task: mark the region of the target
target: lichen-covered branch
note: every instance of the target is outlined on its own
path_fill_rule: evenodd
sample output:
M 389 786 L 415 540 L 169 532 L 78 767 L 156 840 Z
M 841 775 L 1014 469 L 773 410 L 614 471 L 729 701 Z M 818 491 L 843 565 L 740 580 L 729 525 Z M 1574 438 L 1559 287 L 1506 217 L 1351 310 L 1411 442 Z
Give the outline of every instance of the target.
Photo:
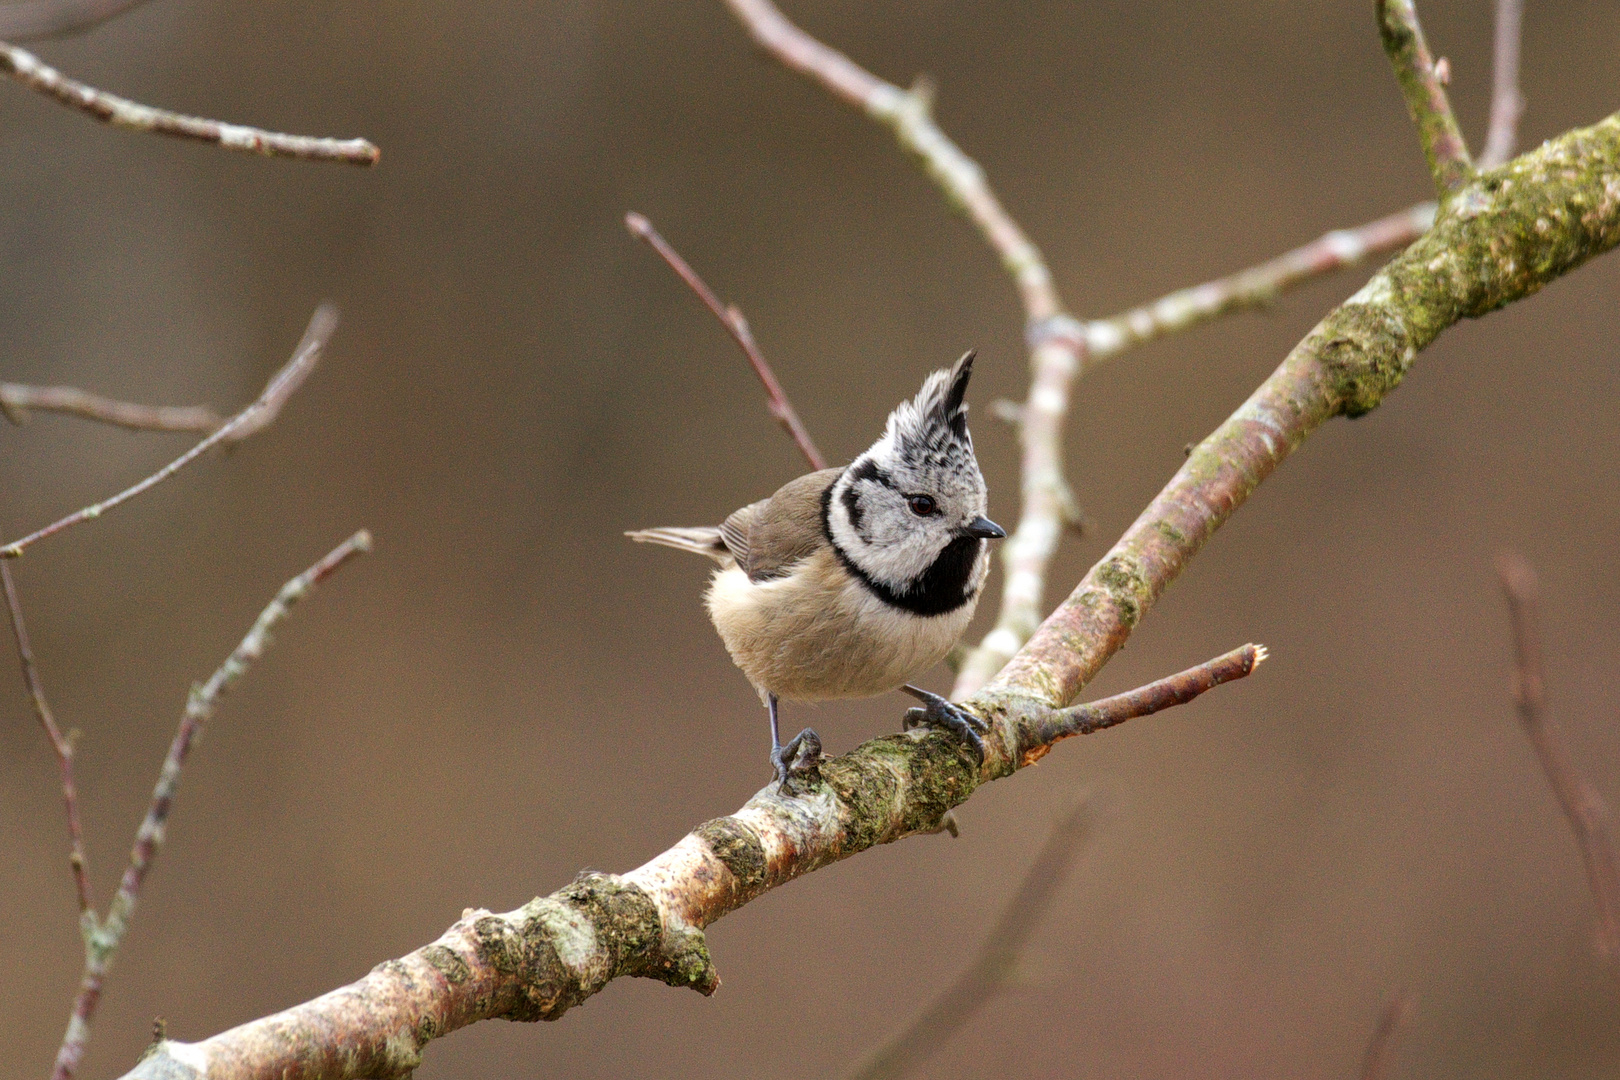
M 59 769 L 70 842 L 69 863 L 73 875 L 81 919 L 93 916 L 93 900 L 89 879 L 73 762 L 75 741 L 60 730 L 47 700 L 32 649 L 14 579 L 8 562 L 0 560 L 0 579 L 25 683 L 36 715 L 57 758 Z
M 178 458 L 136 484 L 102 501 L 87 507 L 0 548 L 0 559 L 17 558 L 29 546 L 77 524 L 93 519 L 164 481 L 216 446 L 238 442 L 265 429 L 276 419 L 285 403 L 313 371 L 327 342 L 337 326 L 337 311 L 331 305 L 323 304 L 316 311 L 291 359 L 271 379 L 259 397 Z
M 1496 11 L 1493 76 L 1493 91 L 1486 145 L 1480 157 L 1479 167 L 1488 169 L 1498 167 L 1512 156 L 1516 145 L 1518 124 L 1524 109 L 1524 101 L 1519 85 L 1520 51 L 1522 35 L 1523 0 L 1498 0 Z
M 1003 748 L 1034 730 L 1052 711 L 1027 702 L 1019 712 L 983 707 L 997 741 L 982 768 L 968 748 L 946 732 L 922 728 L 869 741 L 843 757 L 825 760 L 780 788 L 774 780 L 734 815 L 706 822 L 662 854 L 627 875 L 585 873 L 561 890 L 503 915 L 471 909 L 436 942 L 377 967 L 361 981 L 193 1045 L 166 1040 L 154 1045 L 129 1076 L 146 1080 L 350 1080 L 404 1077 L 417 1067 L 425 1043 L 480 1019 L 555 1020 L 620 976 L 646 977 L 711 994 L 719 987 L 703 928 L 773 888 L 871 847 L 913 835 L 937 832 L 943 816 L 987 779 L 1009 774 L 1017 766 Z M 994 967 L 1029 929 L 1016 920 L 986 948 Z M 1058 739 L 1071 733 L 1049 724 Z M 1221 681 L 1212 680 L 1182 701 Z
M 26 86 L 90 116 L 114 126 L 218 145 L 224 148 L 261 154 L 319 161 L 336 161 L 365 166 L 377 164 L 381 150 L 364 138 L 342 139 L 286 134 L 173 112 L 148 106 L 100 90 L 66 76 L 19 47 L 0 40 L 0 71 Z
M 1513 691 L 1517 713 L 1556 798 L 1576 838 L 1598 917 L 1598 937 L 1601 954 L 1612 975 L 1620 979 L 1620 874 L 1608 825 L 1610 815 L 1605 800 L 1577 765 L 1556 722 L 1546 713 L 1546 682 L 1538 625 L 1539 590 L 1534 570 L 1522 556 L 1509 552 L 1498 557 L 1497 569 L 1508 604 L 1515 652 Z
M 104 918 L 89 909 L 83 919 L 85 962 L 75 1003 L 53 1070 L 53 1080 L 68 1080 L 74 1075 L 88 1045 L 90 1028 L 110 966 L 134 913 L 142 883 L 161 847 L 183 767 L 192 746 L 222 698 L 270 645 L 272 630 L 287 617 L 292 607 L 350 559 L 371 549 L 371 535 L 363 529 L 282 587 L 238 646 L 206 682 L 192 686 L 181 720 L 162 766 L 147 811 L 137 831 L 128 866 Z M 0 561 L 0 573 L 8 572 L 8 565 Z
M 815 444 L 758 346 L 740 309 L 735 305 L 724 305 L 704 281 L 642 214 L 632 212 L 625 215 L 625 224 L 630 233 L 650 246 L 723 325 L 739 346 L 766 390 L 768 409 L 792 439 L 813 470 L 825 469 L 828 463 Z
M 1005 989 L 1015 975 L 1021 956 L 1091 834 L 1091 812 L 1083 798 L 1055 824 L 1041 850 L 985 938 L 973 962 L 908 1025 L 873 1051 L 849 1075 L 850 1080 L 895 1080 L 914 1071 Z
M 1383 42 L 1424 149 L 1439 198 L 1443 201 L 1463 186 L 1473 175 L 1473 164 L 1453 112 L 1441 77 L 1422 33 L 1413 0 L 1377 0 L 1377 20 Z
M 1620 241 L 1620 117 L 1611 117 L 1591 127 L 1570 132 L 1496 170 L 1480 174 L 1443 203 L 1433 228 L 1372 277 L 1366 286 L 1323 320 L 1234 414 L 1193 450 L 1177 474 L 982 694 L 988 701 L 1031 696 L 1056 708 L 1067 705 L 1110 657 L 1186 563 L 1267 475 L 1315 429 L 1332 416 L 1366 414 L 1401 381 L 1417 354 L 1448 326 L 1519 300 Z
M 39 387 L 13 383 L 0 383 L 0 411 L 15 424 L 25 423 L 33 411 L 54 412 L 135 430 L 209 433 L 219 427 L 223 420 L 207 406 L 150 406 L 114 400 L 70 386 Z

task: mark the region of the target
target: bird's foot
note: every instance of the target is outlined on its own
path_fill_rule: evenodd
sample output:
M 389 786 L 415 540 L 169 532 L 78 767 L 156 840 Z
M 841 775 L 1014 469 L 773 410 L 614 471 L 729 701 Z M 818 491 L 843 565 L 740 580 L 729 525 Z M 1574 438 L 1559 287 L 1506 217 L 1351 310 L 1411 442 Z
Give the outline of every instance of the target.
M 923 706 L 910 708 L 904 716 L 903 727 L 908 730 L 921 725 L 948 730 L 971 748 L 982 766 L 985 759 L 985 748 L 981 733 L 988 731 L 988 726 L 976 716 L 938 695 L 908 684 L 901 690 L 923 702 Z
M 779 795 L 793 794 L 788 790 L 790 777 L 807 774 L 817 769 L 822 759 L 822 746 L 820 738 L 813 729 L 806 728 L 785 745 L 772 749 L 771 760 L 776 772 Z

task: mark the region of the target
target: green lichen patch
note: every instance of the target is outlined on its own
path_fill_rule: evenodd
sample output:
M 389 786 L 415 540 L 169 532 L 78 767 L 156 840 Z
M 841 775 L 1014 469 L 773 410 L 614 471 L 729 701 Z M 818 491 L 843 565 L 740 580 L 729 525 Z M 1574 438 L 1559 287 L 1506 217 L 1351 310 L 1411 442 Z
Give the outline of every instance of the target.
M 842 804 L 843 839 L 838 853 L 840 857 L 914 833 L 936 828 L 946 811 L 966 800 L 978 783 L 978 766 L 972 751 L 947 732 L 931 731 L 919 738 L 904 734 L 890 735 L 869 741 L 847 755 L 822 763 L 823 776 Z M 901 776 L 907 779 L 902 789 Z
M 556 899 L 573 906 L 583 913 L 595 930 L 597 946 L 606 954 L 609 978 L 622 974 L 637 974 L 651 951 L 657 947 L 662 936 L 662 922 L 656 906 L 642 890 L 611 875 L 586 872 L 555 894 Z
M 436 944 L 427 946 L 420 950 L 418 955 L 430 966 L 439 971 L 451 985 L 458 985 L 466 980 L 471 973 L 467 964 L 451 949 Z
M 733 817 L 728 816 L 707 821 L 694 831 L 735 878 L 739 892 L 749 898 L 763 892 L 766 884 L 767 865 L 763 842 L 756 831 L 750 826 Z
M 1108 595 L 1119 608 L 1122 620 L 1127 627 L 1134 628 L 1139 619 L 1145 603 L 1151 599 L 1150 589 L 1142 573 L 1125 554 L 1115 554 L 1098 565 L 1094 572 L 1096 581 L 1106 589 Z

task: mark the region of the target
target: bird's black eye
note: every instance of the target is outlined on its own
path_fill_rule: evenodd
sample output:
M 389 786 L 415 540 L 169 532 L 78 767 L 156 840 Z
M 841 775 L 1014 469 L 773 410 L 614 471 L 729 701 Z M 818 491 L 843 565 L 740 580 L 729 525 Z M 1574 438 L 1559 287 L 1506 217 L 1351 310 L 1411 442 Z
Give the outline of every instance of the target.
M 912 513 L 920 517 L 926 517 L 935 513 L 937 508 L 935 500 L 931 497 L 926 495 L 912 495 L 907 497 L 908 506 Z

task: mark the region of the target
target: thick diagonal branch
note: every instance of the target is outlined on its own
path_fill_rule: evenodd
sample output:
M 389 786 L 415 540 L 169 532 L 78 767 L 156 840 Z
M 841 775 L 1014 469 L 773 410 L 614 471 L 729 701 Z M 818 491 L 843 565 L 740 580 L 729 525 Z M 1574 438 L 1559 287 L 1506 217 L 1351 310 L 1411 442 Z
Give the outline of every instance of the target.
M 1377 0 L 1377 20 L 1383 42 L 1424 149 L 1439 198 L 1444 200 L 1463 186 L 1473 175 L 1473 166 L 1442 81 L 1421 29 L 1413 0 Z
M 381 153 L 375 145 L 362 138 L 343 139 L 293 135 L 187 115 L 148 106 L 100 90 L 66 76 L 19 47 L 0 40 L 0 71 L 26 86 L 105 123 L 124 128 L 213 144 L 232 150 L 318 161 L 335 161 L 364 166 L 376 165 Z
M 75 1074 L 89 1041 L 90 1028 L 110 966 L 132 919 L 142 884 L 163 843 L 183 767 L 191 749 L 221 699 L 270 646 L 272 631 L 287 617 L 292 607 L 349 560 L 371 548 L 371 535 L 362 529 L 282 587 L 238 646 L 206 682 L 194 685 L 156 782 L 147 811 L 137 831 L 128 865 L 105 917 L 97 919 L 91 911 L 85 930 L 85 962 L 75 1003 L 54 1065 L 53 1080 L 67 1080 Z
M 1538 623 L 1539 593 L 1535 571 L 1521 555 L 1509 552 L 1498 557 L 1497 568 L 1509 609 L 1515 652 L 1513 687 L 1516 710 L 1544 773 L 1577 842 L 1598 916 L 1600 950 L 1612 973 L 1620 978 L 1620 874 L 1608 825 L 1609 813 L 1604 799 L 1576 763 L 1556 722 L 1547 714 L 1545 692 L 1546 682 Z

